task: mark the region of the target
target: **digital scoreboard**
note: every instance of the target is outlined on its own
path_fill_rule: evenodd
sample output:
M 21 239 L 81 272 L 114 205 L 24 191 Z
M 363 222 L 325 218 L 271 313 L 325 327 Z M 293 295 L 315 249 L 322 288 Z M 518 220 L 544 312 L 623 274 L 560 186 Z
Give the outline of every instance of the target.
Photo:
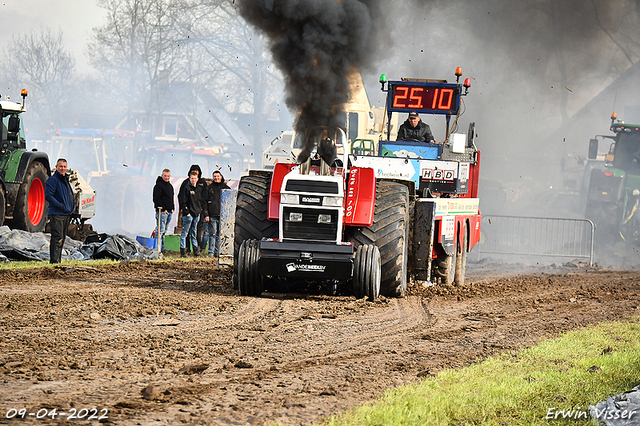
M 456 115 L 460 107 L 461 89 L 460 85 L 454 83 L 407 81 L 390 81 L 387 102 L 387 110 L 390 112 L 409 112 L 414 111 L 427 114 L 439 114 Z

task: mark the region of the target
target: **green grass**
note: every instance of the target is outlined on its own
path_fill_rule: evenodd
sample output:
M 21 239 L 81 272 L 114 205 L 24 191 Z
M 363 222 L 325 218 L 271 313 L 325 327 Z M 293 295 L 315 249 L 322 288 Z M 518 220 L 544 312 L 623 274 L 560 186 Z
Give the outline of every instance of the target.
M 48 261 L 9 261 L 9 262 L 0 262 L 0 270 L 10 270 L 29 269 L 47 267 L 53 267 Z M 87 267 L 111 264 L 116 264 L 122 262 L 110 259 L 86 260 L 65 260 L 63 259 L 59 265 L 66 266 L 83 266 Z M 173 256 L 168 256 L 163 259 L 149 260 L 149 262 L 187 261 L 198 259 L 190 257 L 186 258 L 180 258 L 178 254 Z M 206 258 L 198 258 L 202 259 Z
M 588 329 L 571 332 L 515 354 L 505 354 L 459 370 L 449 370 L 415 384 L 388 391 L 383 398 L 373 403 L 357 408 L 323 423 L 333 426 L 378 425 L 535 425 L 598 424 L 593 420 L 585 420 L 585 416 L 569 419 L 553 418 L 559 412 L 587 412 L 589 405 L 594 405 L 608 397 L 630 389 L 640 383 L 640 324 L 635 317 L 630 323 L 604 323 Z M 602 371 L 587 371 L 595 365 Z M 633 418 L 640 419 L 640 413 L 636 413 Z
M 31 269 L 35 268 L 48 267 L 53 266 L 47 261 L 9 261 L 7 262 L 0 263 L 0 270 L 8 270 Z M 69 266 L 87 266 L 102 265 L 114 263 L 118 263 L 119 262 L 107 259 L 101 259 L 99 260 L 91 260 L 87 261 L 79 260 L 62 260 L 60 265 Z

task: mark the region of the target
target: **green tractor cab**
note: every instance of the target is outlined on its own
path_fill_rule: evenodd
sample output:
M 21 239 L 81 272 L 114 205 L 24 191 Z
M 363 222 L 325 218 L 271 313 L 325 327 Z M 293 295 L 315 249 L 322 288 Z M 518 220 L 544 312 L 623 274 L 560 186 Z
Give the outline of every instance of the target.
M 587 199 L 586 216 L 596 224 L 596 236 L 601 242 L 612 243 L 621 238 L 626 241 L 640 246 L 640 214 L 639 210 L 640 194 L 640 124 L 630 124 L 617 120 L 615 113 L 612 117 L 611 131 L 615 132 L 614 142 L 605 162 L 605 167 L 600 170 L 592 170 Z

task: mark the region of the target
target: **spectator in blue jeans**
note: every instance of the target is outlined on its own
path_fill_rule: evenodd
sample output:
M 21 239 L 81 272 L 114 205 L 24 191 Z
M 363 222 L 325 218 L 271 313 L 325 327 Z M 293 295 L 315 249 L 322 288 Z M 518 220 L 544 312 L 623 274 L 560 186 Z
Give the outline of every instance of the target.
M 190 172 L 188 183 L 181 188 L 178 197 L 179 205 L 182 216 L 182 230 L 180 240 L 180 247 L 181 257 L 187 257 L 187 246 L 186 241 L 189 237 L 193 250 L 194 256 L 200 256 L 200 252 L 197 239 L 197 226 L 202 209 L 202 195 L 201 191 L 197 186 L 199 175 L 197 171 Z
M 73 192 L 69 182 L 69 176 L 67 173 L 67 163 L 66 159 L 61 158 L 57 160 L 54 173 L 47 179 L 45 189 L 45 198 L 48 203 L 48 215 L 50 223 L 51 234 L 50 239 L 50 263 L 60 263 L 63 247 L 66 237 L 71 219 L 71 214 L 75 208 Z
M 167 229 L 172 218 L 172 214 L 174 210 L 174 188 L 170 181 L 171 177 L 171 173 L 169 169 L 164 169 L 161 176 L 157 178 L 156 183 L 153 189 L 153 201 L 155 210 L 156 238 L 159 235 L 162 252 L 165 252 L 164 239 Z M 158 223 L 159 222 L 160 230 L 157 229 Z
M 220 223 L 221 201 L 221 189 L 229 189 L 229 186 L 224 182 L 224 178 L 220 171 L 214 171 L 212 175 L 213 181 L 206 187 L 204 209 L 203 213 L 204 217 L 204 232 L 201 246 L 204 248 L 208 242 L 208 252 L 209 256 L 219 257 L 220 248 Z

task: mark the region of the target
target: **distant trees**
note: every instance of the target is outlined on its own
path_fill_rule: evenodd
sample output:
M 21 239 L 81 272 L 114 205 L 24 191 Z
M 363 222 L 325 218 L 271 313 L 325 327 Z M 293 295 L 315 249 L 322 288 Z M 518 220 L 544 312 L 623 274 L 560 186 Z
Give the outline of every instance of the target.
M 6 86 L 2 90 L 10 90 L 2 95 L 18 96 L 22 88 L 27 88 L 30 93 L 30 99 L 37 99 L 37 101 L 29 103 L 29 108 L 41 121 L 46 122 L 52 121 L 58 125 L 66 119 L 65 115 L 68 110 L 72 95 L 72 86 L 75 76 L 75 59 L 64 48 L 61 31 L 55 32 L 48 28 L 44 28 L 37 32 L 33 31 L 24 35 L 18 34 L 13 36 L 11 40 L 5 48 L 2 63 L 2 72 Z
M 122 111 L 130 117 L 135 111 L 161 112 L 174 107 L 181 94 L 175 93 L 178 82 L 182 89 L 190 88 L 193 94 L 190 99 L 195 106 L 195 93 L 208 91 L 229 111 L 254 114 L 254 122 L 260 123 L 266 118 L 268 107 L 281 100 L 282 94 L 275 88 L 279 86 L 279 73 L 271 66 L 269 57 L 263 46 L 263 41 L 239 17 L 232 2 L 225 0 L 99 0 L 99 5 L 107 10 L 108 16 L 104 25 L 96 30 L 90 44 L 93 65 L 101 75 L 103 80 L 120 100 L 126 100 L 127 111 Z M 261 129 L 259 124 L 252 129 Z M 255 136 L 259 140 L 259 130 Z

